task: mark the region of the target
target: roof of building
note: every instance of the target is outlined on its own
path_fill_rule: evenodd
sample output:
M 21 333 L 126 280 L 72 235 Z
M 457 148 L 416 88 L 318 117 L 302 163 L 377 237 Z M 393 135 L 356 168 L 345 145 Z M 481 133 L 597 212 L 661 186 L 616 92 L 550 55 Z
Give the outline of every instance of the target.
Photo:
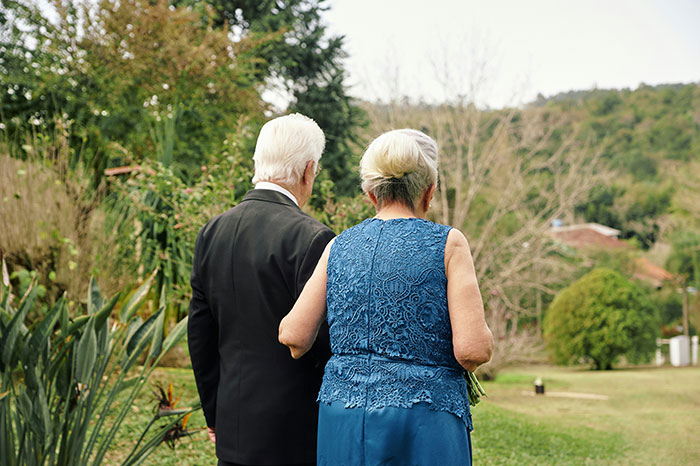
M 618 237 L 621 231 L 601 224 L 595 223 L 586 223 L 584 224 L 579 224 L 564 226 L 555 227 L 551 228 L 551 231 L 557 233 L 562 232 L 566 232 L 586 230 L 591 230 L 606 236 L 613 237 Z
M 562 243 L 576 249 L 594 248 L 609 249 L 632 249 L 629 244 L 616 238 L 620 231 L 602 225 L 589 223 L 549 229 L 550 235 Z M 657 287 L 665 281 L 674 279 L 673 274 L 643 257 L 635 258 L 635 268 L 634 277 L 647 282 Z
M 643 257 L 635 259 L 635 271 L 633 276 L 638 279 L 649 282 L 658 287 L 665 281 L 672 280 L 675 276 L 661 267 L 657 266 L 647 259 Z
M 601 233 L 599 229 L 587 226 L 590 224 L 577 225 L 578 228 L 559 227 L 550 229 L 550 234 L 558 240 L 565 244 L 578 249 L 590 246 L 595 246 L 609 248 L 625 248 L 629 246 L 626 243 L 618 239 L 616 235 L 612 236 Z

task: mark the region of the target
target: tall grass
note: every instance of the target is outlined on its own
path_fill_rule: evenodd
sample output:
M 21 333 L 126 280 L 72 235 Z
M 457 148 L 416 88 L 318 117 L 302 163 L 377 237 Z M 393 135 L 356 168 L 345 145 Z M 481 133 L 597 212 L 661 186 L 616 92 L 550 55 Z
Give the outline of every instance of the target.
M 42 282 L 55 284 L 57 291 L 54 295 L 60 295 L 62 291 L 68 291 L 71 296 L 82 294 L 85 280 L 79 280 L 93 264 L 88 259 L 90 255 L 82 255 L 82 265 L 78 253 L 81 243 L 75 224 L 80 211 L 66 191 L 64 183 L 40 163 L 27 160 L 19 160 L 0 154 L 0 246 L 0 250 L 12 269 L 21 268 L 37 271 L 44 278 Z
M 16 141 L 9 141 L 0 134 L 0 244 L 0 256 L 7 261 L 10 272 L 26 269 L 37 273 L 41 284 L 47 287 L 51 304 L 66 291 L 70 300 L 81 299 L 85 295 L 90 276 L 95 276 L 103 289 L 110 294 L 134 283 L 132 279 L 127 279 L 114 263 L 118 262 L 110 253 L 117 239 L 113 231 L 106 228 L 108 212 L 102 202 L 106 191 L 104 183 L 94 188 L 91 176 L 82 165 L 73 166 L 71 154 L 77 150 L 68 145 L 69 133 L 61 119 L 57 119 L 52 130 L 41 133 L 27 133 L 20 146 Z

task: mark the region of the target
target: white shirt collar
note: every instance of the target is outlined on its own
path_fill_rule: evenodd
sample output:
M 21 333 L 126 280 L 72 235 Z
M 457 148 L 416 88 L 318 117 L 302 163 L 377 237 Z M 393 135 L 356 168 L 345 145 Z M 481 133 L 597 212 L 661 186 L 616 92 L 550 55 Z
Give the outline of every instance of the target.
M 284 195 L 290 199 L 298 206 L 300 206 L 295 196 L 291 192 L 279 185 L 272 182 L 262 181 L 255 184 L 255 189 L 262 189 L 275 191 L 280 193 Z

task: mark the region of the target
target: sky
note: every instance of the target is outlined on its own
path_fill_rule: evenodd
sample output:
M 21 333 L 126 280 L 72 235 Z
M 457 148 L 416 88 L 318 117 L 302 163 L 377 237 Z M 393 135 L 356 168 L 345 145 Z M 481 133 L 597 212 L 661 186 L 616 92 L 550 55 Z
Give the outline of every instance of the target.
M 384 101 L 405 96 L 433 102 L 464 96 L 482 105 L 496 108 L 533 101 L 539 92 L 547 97 L 560 92 L 596 88 L 636 88 L 642 83 L 648 84 L 700 82 L 700 0 L 479 0 L 329 0 L 324 19 L 331 34 L 345 36 L 345 49 L 349 55 L 345 63 L 352 94 L 366 99 Z

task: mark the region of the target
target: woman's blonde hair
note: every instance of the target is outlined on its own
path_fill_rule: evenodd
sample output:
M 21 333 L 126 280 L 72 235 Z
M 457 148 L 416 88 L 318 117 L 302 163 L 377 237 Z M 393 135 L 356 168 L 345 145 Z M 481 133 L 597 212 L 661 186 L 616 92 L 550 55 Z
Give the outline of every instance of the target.
M 362 181 L 362 188 L 367 193 L 372 193 L 377 199 L 379 206 L 388 201 L 402 203 L 411 208 L 415 209 L 415 203 L 428 187 L 437 183 L 438 175 L 438 148 L 437 143 L 423 132 L 412 129 L 399 129 L 384 133 L 372 141 L 364 154 L 360 163 L 360 174 Z

